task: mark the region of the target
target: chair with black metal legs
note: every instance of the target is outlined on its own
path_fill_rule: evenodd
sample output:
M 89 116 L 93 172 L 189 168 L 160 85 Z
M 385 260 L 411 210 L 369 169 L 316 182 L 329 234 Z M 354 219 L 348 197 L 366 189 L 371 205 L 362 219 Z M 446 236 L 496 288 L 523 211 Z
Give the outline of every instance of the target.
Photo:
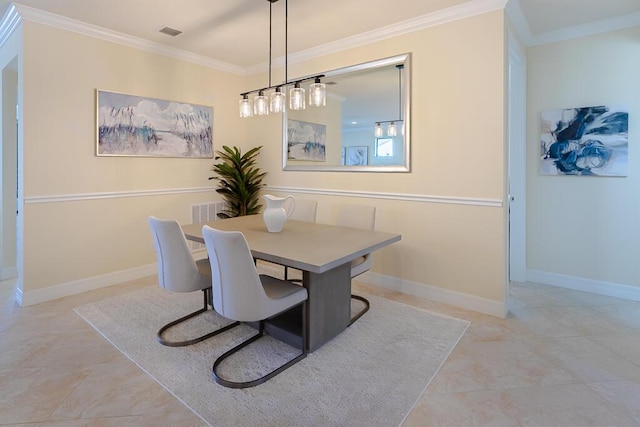
M 281 280 L 267 275 L 258 275 L 247 241 L 241 232 L 225 232 L 204 225 L 202 232 L 211 264 L 212 278 L 212 293 L 214 309 L 224 317 L 241 322 L 259 322 L 257 334 L 237 345 L 217 358 L 213 364 L 212 373 L 214 380 L 225 387 L 236 388 L 245 388 L 255 386 L 263 383 L 306 357 L 306 302 L 309 294 L 305 288 L 288 281 Z M 222 378 L 217 369 L 223 361 L 243 348 L 264 336 L 265 321 L 302 304 L 302 349 L 300 354 L 274 370 L 259 378 L 250 381 L 238 382 Z
M 371 206 L 357 205 L 345 205 L 338 206 L 338 213 L 336 225 L 340 226 L 370 230 L 374 230 L 375 226 L 375 220 L 376 208 Z M 372 254 L 370 253 L 351 261 L 351 279 L 367 271 L 371 268 L 373 263 Z M 352 294 L 351 298 L 362 302 L 366 305 L 362 310 L 352 317 L 349 326 L 357 320 L 369 310 L 370 304 L 367 299 L 359 295 Z
M 195 261 L 189 249 L 183 232 L 178 222 L 174 220 L 164 220 L 149 216 L 148 221 L 152 234 L 157 255 L 157 262 L 158 282 L 161 287 L 172 292 L 184 292 L 203 291 L 203 308 L 162 326 L 157 333 L 157 340 L 165 346 L 176 347 L 186 346 L 200 342 L 240 324 L 235 322 L 207 334 L 191 339 L 183 341 L 168 341 L 162 336 L 167 330 L 187 320 L 206 312 L 211 298 L 211 275 L 210 264 L 207 259 Z

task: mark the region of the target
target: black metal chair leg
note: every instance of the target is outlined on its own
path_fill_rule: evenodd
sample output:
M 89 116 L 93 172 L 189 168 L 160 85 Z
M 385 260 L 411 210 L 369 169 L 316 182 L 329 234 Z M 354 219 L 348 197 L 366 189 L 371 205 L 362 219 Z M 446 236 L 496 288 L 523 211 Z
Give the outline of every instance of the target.
M 351 299 L 359 300 L 360 301 L 364 302 L 365 306 L 364 308 L 353 317 L 352 317 L 348 326 L 350 326 L 369 310 L 370 306 L 370 305 L 369 301 L 365 298 L 361 296 L 352 294 Z
M 193 339 L 184 341 L 168 341 L 163 338 L 162 334 L 172 327 L 207 311 L 210 300 L 209 296 L 208 289 L 203 290 L 204 307 L 198 310 L 165 325 L 157 331 L 157 339 L 160 344 L 171 347 L 179 347 L 191 345 L 205 340 L 228 330 L 240 324 L 240 322 L 234 322 L 217 330 Z
M 255 341 L 264 336 L 264 320 L 259 322 L 259 332 L 247 340 L 229 350 L 216 359 L 212 368 L 212 375 L 217 384 L 230 388 L 246 388 L 256 386 L 265 382 L 287 369 L 307 356 L 306 335 L 306 301 L 303 305 L 302 316 L 302 351 L 299 355 L 272 371 L 260 378 L 254 380 L 243 382 L 236 382 L 227 380 L 221 377 L 217 371 L 218 366 L 228 357 Z

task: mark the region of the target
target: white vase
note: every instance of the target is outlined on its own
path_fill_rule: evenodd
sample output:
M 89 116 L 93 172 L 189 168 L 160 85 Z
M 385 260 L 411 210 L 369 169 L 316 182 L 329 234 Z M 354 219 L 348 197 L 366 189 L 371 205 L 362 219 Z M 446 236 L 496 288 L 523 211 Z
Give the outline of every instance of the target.
M 266 207 L 263 213 L 263 219 L 268 231 L 271 232 L 280 232 L 283 228 L 286 221 L 295 208 L 295 198 L 291 195 L 282 198 L 271 195 L 263 195 L 262 197 L 266 203 Z

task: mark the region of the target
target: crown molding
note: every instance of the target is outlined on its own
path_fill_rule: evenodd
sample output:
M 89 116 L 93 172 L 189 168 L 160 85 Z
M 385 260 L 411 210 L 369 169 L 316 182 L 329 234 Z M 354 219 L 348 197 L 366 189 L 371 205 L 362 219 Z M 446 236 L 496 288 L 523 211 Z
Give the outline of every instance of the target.
M 238 66 L 186 51 L 170 47 L 154 42 L 87 23 L 20 4 L 13 3 L 12 7 L 20 16 L 24 20 L 46 25 L 107 41 L 174 58 L 180 60 L 215 69 L 236 74 L 245 74 L 244 69 Z M 4 17 L 0 27 L 4 26 Z
M 505 8 L 506 13 L 512 24 L 519 38 L 525 46 L 530 46 L 533 36 L 526 16 L 522 8 L 519 0 L 510 0 Z
M 322 56 L 369 44 L 376 42 L 451 22 L 496 10 L 504 9 L 508 0 L 473 0 L 465 3 L 383 27 L 305 50 L 288 54 L 288 64 L 302 62 Z M 247 67 L 246 74 L 253 74 L 267 70 L 269 66 L 266 62 Z M 274 66 L 284 67 L 284 57 L 278 57 L 273 62 Z
M 565 28 L 560 30 L 534 35 L 529 43 L 526 44 L 529 46 L 535 46 L 558 42 L 597 34 L 612 31 L 638 26 L 640 26 L 640 12 L 634 13 L 619 17 L 606 19 L 587 24 Z
M 465 3 L 366 32 L 288 55 L 288 64 L 301 62 L 432 27 L 489 12 L 504 9 L 525 46 L 533 46 L 547 44 L 640 25 L 640 12 L 620 17 L 602 20 L 592 23 L 540 34 L 533 35 L 519 0 L 471 0 Z M 30 21 L 108 41 L 226 72 L 244 76 L 266 71 L 269 67 L 266 62 L 243 67 L 183 50 L 170 47 L 154 42 L 44 11 L 17 3 L 12 3 L 0 22 L 0 47 L 4 44 L 22 21 Z M 273 62 L 273 66 L 284 67 L 284 57 L 278 57 Z
M 22 18 L 16 9 L 15 4 L 12 3 L 7 10 L 2 18 L 0 22 L 0 47 L 2 47 L 11 36 L 18 26 L 22 21 Z

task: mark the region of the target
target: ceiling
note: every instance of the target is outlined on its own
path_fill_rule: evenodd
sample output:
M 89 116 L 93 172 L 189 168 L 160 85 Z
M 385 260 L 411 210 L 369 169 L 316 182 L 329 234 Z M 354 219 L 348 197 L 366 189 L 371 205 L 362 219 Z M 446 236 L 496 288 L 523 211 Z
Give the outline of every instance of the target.
M 20 0 L 19 4 L 161 44 L 245 69 L 265 64 L 269 58 L 269 1 L 263 0 Z M 392 8 L 387 0 L 294 0 L 288 5 L 288 53 L 292 54 L 389 26 L 454 7 L 463 7 L 472 4 L 487 5 L 501 4 L 500 0 L 394 0 Z M 640 16 L 640 0 L 510 0 L 510 8 L 515 1 L 524 18 L 520 23 L 532 37 L 598 22 Z M 284 18 L 285 0 L 273 2 L 273 59 L 284 55 Z M 177 37 L 171 37 L 158 31 L 166 26 L 182 31 Z M 4 13 L 11 3 L 7 0 L 0 0 L 0 12 Z

